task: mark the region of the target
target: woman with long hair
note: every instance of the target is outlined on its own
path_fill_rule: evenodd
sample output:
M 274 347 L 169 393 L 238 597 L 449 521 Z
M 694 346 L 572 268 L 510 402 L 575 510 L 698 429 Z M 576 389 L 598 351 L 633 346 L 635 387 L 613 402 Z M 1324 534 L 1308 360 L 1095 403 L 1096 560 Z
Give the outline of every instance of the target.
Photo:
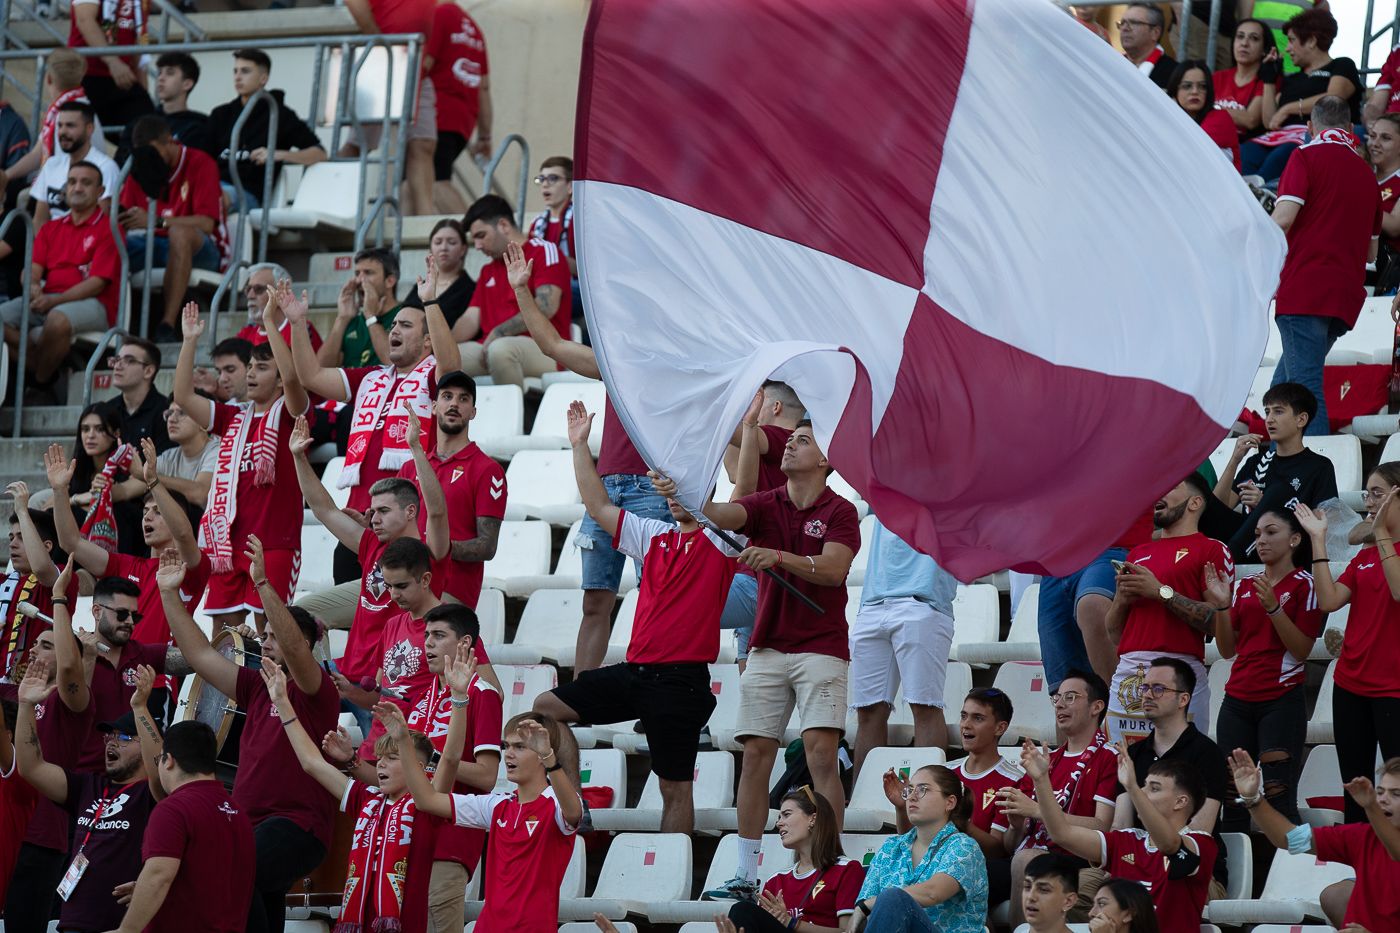
M 1232 119 L 1225 112 L 1215 108 L 1215 97 L 1212 77 L 1204 61 L 1190 60 L 1179 65 L 1170 78 L 1166 89 L 1168 94 L 1202 129 L 1231 161 L 1237 171 L 1240 166 L 1238 132 Z
M 101 403 L 92 403 L 83 410 L 79 418 L 78 429 L 71 454 L 76 464 L 70 487 L 73 491 L 72 502 L 86 508 L 92 500 L 91 492 L 94 479 L 101 474 L 108 459 L 120 444 L 120 423 L 114 410 Z
M 1380 191 L 1382 212 L 1382 244 L 1386 255 L 1384 263 L 1378 263 L 1378 294 L 1395 294 L 1395 285 L 1400 278 L 1394 270 L 1386 268 L 1400 261 L 1400 211 L 1394 210 L 1400 202 L 1400 113 L 1387 113 L 1380 116 L 1371 124 L 1367 140 L 1367 146 Z
M 1140 883 L 1122 879 L 1111 879 L 1098 889 L 1090 912 L 1089 933 L 1159 933 L 1159 926 L 1156 919 L 1155 908 L 1150 895 Z
M 1254 549 L 1265 570 L 1239 581 L 1231 598 L 1231 584 L 1207 568 L 1206 591 L 1208 603 L 1230 607 L 1214 616 L 1215 638 L 1222 658 L 1234 658 L 1217 719 L 1215 737 L 1222 748 L 1242 748 L 1265 763 L 1265 786 L 1274 807 L 1297 823 L 1296 787 L 1306 736 L 1305 665 L 1323 625 L 1310 571 L 1312 548 L 1293 510 L 1280 507 L 1263 512 L 1255 526 Z M 1233 802 L 1233 792 L 1227 796 L 1222 831 L 1249 832 L 1249 813 Z
M 403 303 L 405 307 L 424 308 L 427 303 L 438 303 L 449 328 L 465 313 L 470 303 L 476 283 L 465 271 L 465 260 L 468 249 L 467 237 L 460 222 L 449 217 L 436 223 L 430 233 L 427 281 L 409 290 Z
M 791 930 L 801 933 L 842 933 L 847 917 L 852 913 L 865 873 L 861 864 L 843 856 L 835 813 L 825 797 L 805 786 L 789 792 L 782 798 L 776 829 L 783 846 L 795 855 L 792 867 L 777 873 L 764 884 L 757 902 L 739 901 L 730 910 L 728 915 L 734 926 L 750 933 L 781 933 Z
M 1272 31 L 1259 19 L 1247 18 L 1238 22 L 1233 43 L 1235 67 L 1215 71 L 1212 77 L 1215 106 L 1232 119 L 1241 140 L 1257 134 L 1273 115 L 1277 93 L 1277 50 L 1273 43 Z
M 1342 782 L 1371 775 L 1378 745 L 1383 759 L 1400 756 L 1400 625 L 1400 564 L 1393 541 L 1400 532 L 1400 461 L 1382 463 L 1368 476 L 1363 493 L 1375 543 L 1362 548 L 1335 582 L 1327 562 L 1328 517 L 1301 504 L 1295 509 L 1299 522 L 1311 538 L 1313 553 L 1312 566 L 1318 606 L 1324 612 L 1332 612 L 1350 604 L 1348 623 L 1334 672 L 1333 701 L 1334 733 Z M 1346 822 L 1363 822 L 1366 818 L 1362 808 L 1349 796 L 1346 802 Z
M 891 802 L 903 802 L 903 818 L 898 825 L 909 830 L 886 841 L 870 863 L 853 918 L 852 933 L 868 923 L 868 933 L 982 933 L 986 916 L 988 886 L 985 859 L 977 842 L 964 831 L 973 806 L 969 796 L 957 774 L 941 764 L 921 767 L 904 783 L 891 771 L 885 774 L 885 791 Z

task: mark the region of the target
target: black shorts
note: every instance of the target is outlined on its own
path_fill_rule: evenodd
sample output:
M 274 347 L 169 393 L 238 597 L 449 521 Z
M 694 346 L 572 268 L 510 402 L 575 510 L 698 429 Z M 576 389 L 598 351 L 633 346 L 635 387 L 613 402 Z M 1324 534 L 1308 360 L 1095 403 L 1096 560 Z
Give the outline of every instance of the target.
M 610 724 L 639 718 L 646 734 L 651 757 L 651 769 L 661 779 L 675 781 L 693 781 L 700 732 L 717 704 L 712 692 L 708 665 L 701 663 L 662 665 L 639 665 L 623 663 L 584 672 L 572 682 L 552 691 L 566 705 L 576 711 L 582 724 Z
M 434 154 L 434 169 L 436 181 L 449 181 L 452 177 L 452 166 L 466 148 L 467 140 L 462 134 L 451 131 L 439 130 L 436 148 Z

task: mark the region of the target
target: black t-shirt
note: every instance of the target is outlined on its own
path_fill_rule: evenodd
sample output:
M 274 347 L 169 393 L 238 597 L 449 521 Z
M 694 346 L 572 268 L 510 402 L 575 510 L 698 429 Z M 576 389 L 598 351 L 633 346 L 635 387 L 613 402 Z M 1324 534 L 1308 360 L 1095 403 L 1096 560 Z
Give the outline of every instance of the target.
M 1224 755 L 1214 741 L 1204 734 L 1193 724 L 1188 723 L 1184 732 L 1161 758 L 1176 758 L 1193 765 L 1200 773 L 1204 781 L 1207 799 L 1219 802 L 1222 806 L 1228 797 L 1232 799 Z M 1139 788 L 1145 785 L 1149 768 L 1159 759 L 1154 746 L 1154 732 L 1129 746 L 1129 755 L 1133 762 Z M 1219 852 L 1212 876 L 1224 886 L 1227 882 L 1227 868 L 1226 849 L 1218 828 L 1219 816 L 1211 831 Z M 1122 793 L 1126 790 L 1120 786 L 1117 793 Z M 1134 825 L 1142 825 L 1139 817 Z
M 1155 64 L 1148 78 L 1159 87 L 1165 90 L 1168 85 L 1173 74 L 1177 70 L 1179 63 L 1168 55 L 1164 54 Z
M 120 927 L 126 910 L 111 894 L 115 886 L 136 880 L 142 868 L 141 847 L 146 826 L 156 802 L 144 778 L 127 785 L 115 786 L 101 773 L 69 773 L 65 808 L 76 820 L 69 865 L 80 849 L 90 864 L 61 909 L 60 928 L 85 933 L 99 933 Z
M 437 299 L 446 322 L 449 327 L 453 326 L 470 305 L 470 301 L 475 289 L 475 281 L 464 271 Z M 422 308 L 423 303 L 418 294 L 416 284 L 416 275 L 405 272 L 409 283 L 409 294 L 401 305 L 405 307 Z
M 1332 77 L 1342 77 L 1350 81 L 1354 91 L 1347 99 L 1352 123 L 1359 123 L 1364 84 L 1354 62 L 1350 58 L 1342 57 L 1332 60 L 1316 70 L 1309 72 L 1298 72 L 1285 77 L 1278 98 L 1278 107 L 1326 93 Z M 1287 124 L 1307 123 L 1306 116 L 1289 117 Z
M 251 162 L 251 151 L 266 146 L 270 111 L 266 101 L 259 101 L 243 127 L 237 159 L 239 174 L 245 191 L 261 200 L 264 193 L 265 166 Z M 221 180 L 229 184 L 234 183 L 228 171 L 228 153 L 231 143 L 234 125 L 242 113 L 243 105 L 240 99 L 235 99 L 214 109 L 209 117 L 207 151 L 218 163 Z M 285 150 L 320 148 L 321 142 L 311 128 L 283 101 L 283 91 L 275 90 L 270 92 L 279 105 L 276 148 Z M 274 163 L 274 179 L 281 169 L 280 163 Z M 354 192 L 347 192 L 347 197 L 354 197 Z
M 1290 456 L 1280 456 L 1274 449 L 1257 452 L 1245 461 L 1234 479 L 1232 487 L 1237 494 L 1245 481 L 1251 481 L 1263 491 L 1259 505 L 1242 516 L 1240 523 L 1227 542 L 1236 560 L 1243 563 L 1257 563 L 1258 559 L 1254 552 L 1254 532 L 1260 515 L 1269 510 L 1281 508 L 1292 510 L 1301 502 L 1311 508 L 1339 496 L 1332 462 L 1324 456 L 1307 449 Z
M 118 395 L 108 401 L 105 406 L 115 414 L 119 422 L 122 440 L 139 448 L 142 438 L 150 437 L 160 453 L 174 446 L 169 438 L 164 414 L 169 405 L 169 399 L 152 387 L 134 414 L 128 412 L 122 396 Z M 118 549 L 120 553 L 141 557 L 149 556 L 149 548 L 145 545 L 141 525 L 143 507 L 140 499 L 134 499 L 112 503 L 118 534 Z

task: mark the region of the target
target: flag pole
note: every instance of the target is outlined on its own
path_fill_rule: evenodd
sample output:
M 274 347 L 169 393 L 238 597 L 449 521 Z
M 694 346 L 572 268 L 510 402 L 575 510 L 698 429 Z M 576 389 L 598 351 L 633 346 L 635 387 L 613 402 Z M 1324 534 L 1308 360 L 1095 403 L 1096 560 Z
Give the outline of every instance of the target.
M 786 590 L 810 609 L 820 615 L 825 615 L 825 610 L 808 596 L 800 591 L 793 583 L 777 574 L 771 567 L 761 571 L 766 574 L 775 582 Z M 733 549 L 740 551 L 744 550 L 745 546 L 702 514 L 701 522 L 703 526 L 714 533 Z

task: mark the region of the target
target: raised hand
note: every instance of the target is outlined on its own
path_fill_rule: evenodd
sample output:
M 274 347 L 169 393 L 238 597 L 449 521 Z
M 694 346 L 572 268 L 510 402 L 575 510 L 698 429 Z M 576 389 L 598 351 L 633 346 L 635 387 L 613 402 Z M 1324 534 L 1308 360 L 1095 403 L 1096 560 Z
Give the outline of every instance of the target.
M 1253 452 L 1258 450 L 1262 441 L 1261 435 L 1249 433 L 1238 438 L 1234 449 L 1234 456 L 1241 459 Z
M 1246 750 L 1236 748 L 1231 754 L 1228 760 L 1239 796 L 1246 799 L 1253 799 L 1259 795 L 1262 784 L 1262 771 Z
M 343 726 L 335 729 L 328 731 L 322 741 L 322 750 L 325 756 L 331 761 L 342 764 L 351 761 L 354 756 L 355 748 Z
M 194 302 L 187 302 L 182 309 L 182 334 L 185 342 L 197 342 L 203 334 L 206 324 L 200 317 L 198 304 Z
M 1021 752 L 1021 763 L 1024 770 L 1034 781 L 1049 774 L 1049 765 L 1048 758 L 1043 747 L 1029 739 L 1024 739 Z
M 1382 529 L 1394 533 L 1390 523 L 1395 521 L 1397 513 L 1400 511 L 1395 504 L 1396 495 L 1400 487 L 1391 487 L 1375 510 L 1372 524 L 1376 534 L 1379 534 Z
M 47 696 L 50 688 L 49 679 L 51 671 L 51 662 L 47 658 L 33 657 L 27 666 L 23 678 L 18 687 L 18 702 L 23 703 L 28 703 L 36 705 L 42 704 Z
M 476 673 L 477 665 L 475 654 L 471 647 L 465 644 L 459 644 L 456 653 L 456 657 L 445 657 L 443 661 L 444 667 L 443 676 L 454 698 L 460 701 L 467 699 L 470 685 Z
M 1345 783 L 1344 787 L 1347 792 L 1358 805 L 1364 809 L 1368 809 L 1377 802 L 1375 788 L 1371 780 L 1363 776 L 1359 776 Z
M 72 480 L 77 462 L 69 457 L 60 444 L 54 443 L 49 446 L 44 455 L 44 461 L 45 471 L 51 488 L 55 490 L 66 489 Z
M 677 493 L 677 487 L 675 481 L 669 477 L 656 471 L 649 471 L 648 476 L 652 483 L 657 494 L 664 498 L 675 498 Z
M 533 270 L 533 260 L 526 260 L 520 245 L 512 242 L 507 247 L 505 254 L 506 268 L 508 281 L 513 289 L 528 288 Z
M 27 510 L 29 506 L 30 494 L 26 483 L 22 481 L 16 481 L 11 483 L 6 487 L 6 491 L 13 497 L 14 507 L 15 511 Z
M 130 702 L 131 708 L 135 711 L 140 711 L 146 708 L 156 675 L 154 669 L 150 665 L 141 664 L 136 667 L 136 683 Z
M 1299 503 L 1295 508 L 1294 512 L 1302 528 L 1314 539 L 1325 538 L 1328 530 L 1328 520 L 1325 512 L 1315 511 L 1303 503 Z
M 160 554 L 156 577 L 157 586 L 160 590 L 177 592 L 183 584 L 187 570 L 187 566 L 174 548 L 168 548 Z
M 377 316 L 382 309 L 384 296 L 377 285 L 368 280 L 361 283 L 363 313 L 367 316 Z
M 417 293 L 424 306 L 435 301 L 438 294 L 438 272 L 435 258 L 430 252 L 426 260 L 426 277 L 418 277 L 417 282 Z
M 372 710 L 375 718 L 383 724 L 388 734 L 399 744 L 401 757 L 407 759 L 411 757 L 412 751 L 406 746 L 409 740 L 407 724 L 402 711 L 399 706 L 387 700 L 381 700 L 373 705 Z
M 763 408 L 765 399 L 763 390 L 761 387 L 755 394 L 755 395 L 742 419 L 744 423 L 753 426 L 757 425 Z
M 571 446 L 576 447 L 587 444 L 594 416 L 588 412 L 582 401 L 576 400 L 570 403 L 567 412 L 567 435 Z
M 903 807 L 905 803 L 903 792 L 908 785 L 907 781 L 891 767 L 882 775 L 882 783 L 884 792 L 887 799 L 897 810 Z
M 55 581 L 53 587 L 53 592 L 61 597 L 68 593 L 71 587 L 76 568 L 76 559 L 70 554 L 68 558 Z
M 1135 765 L 1129 754 L 1127 742 L 1124 738 L 1114 745 L 1114 749 L 1117 755 L 1117 771 L 1119 784 L 1123 787 L 1129 789 L 1137 787 Z
M 1232 593 L 1230 581 L 1220 575 L 1212 564 L 1207 563 L 1203 571 L 1205 596 L 1209 604 L 1216 607 L 1229 607 L 1232 603 Z
M 297 417 L 291 434 L 288 440 L 289 449 L 294 456 L 305 456 L 312 444 L 311 432 L 305 415 Z
M 413 409 L 411 401 L 404 399 L 403 406 L 407 423 L 407 442 L 410 450 L 416 453 L 422 451 L 421 437 L 422 433 L 422 426 L 419 416 Z
M 542 759 L 547 758 L 553 754 L 549 734 L 542 724 L 534 720 L 524 720 L 519 725 L 519 730 L 527 748 L 534 752 Z
M 279 707 L 288 700 L 286 674 L 279 665 L 264 656 L 261 663 L 261 674 L 273 704 Z
M 246 538 L 244 553 L 250 564 L 250 578 L 254 581 L 259 582 L 267 580 L 264 549 L 260 541 L 256 536 L 249 534 Z
M 308 293 L 304 289 L 299 299 L 293 294 L 290 280 L 285 279 L 278 283 L 276 291 L 272 300 L 269 304 L 270 311 L 274 302 L 286 318 L 294 324 L 299 324 L 306 320 L 309 298 Z M 274 326 L 265 320 L 264 326 L 270 329 Z

